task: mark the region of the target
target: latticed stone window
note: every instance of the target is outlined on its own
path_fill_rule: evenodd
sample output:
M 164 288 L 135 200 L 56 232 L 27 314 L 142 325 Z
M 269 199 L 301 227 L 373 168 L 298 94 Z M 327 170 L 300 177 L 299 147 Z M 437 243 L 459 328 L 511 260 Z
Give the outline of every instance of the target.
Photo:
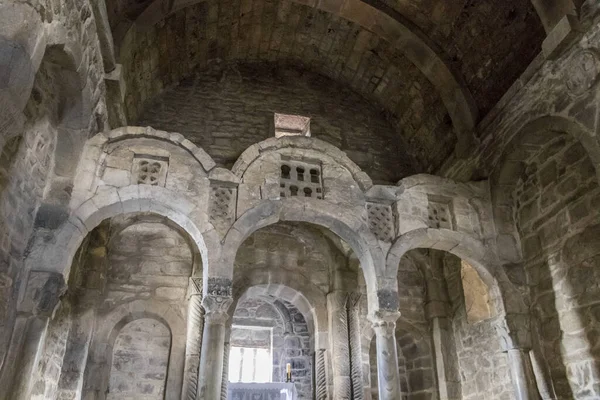
M 226 231 L 235 219 L 235 203 L 237 195 L 237 190 L 235 187 L 223 186 L 212 186 L 210 196 L 210 209 L 209 207 L 210 222 L 218 229 L 222 229 Z
M 323 193 L 321 171 L 321 166 L 316 162 L 292 160 L 282 158 L 282 163 L 280 169 L 280 197 L 308 197 L 322 199 Z
M 367 209 L 369 226 L 374 235 L 380 240 L 387 242 L 391 242 L 394 237 L 395 230 L 393 213 L 390 205 L 371 203 L 367 203 Z
M 453 229 L 452 216 L 451 201 L 452 200 L 436 196 L 428 196 L 428 225 L 430 228 L 443 229 Z
M 136 184 L 145 184 L 155 186 L 165 186 L 168 167 L 168 158 L 164 157 L 151 156 L 147 155 L 135 155 L 133 165 L 132 176 Z

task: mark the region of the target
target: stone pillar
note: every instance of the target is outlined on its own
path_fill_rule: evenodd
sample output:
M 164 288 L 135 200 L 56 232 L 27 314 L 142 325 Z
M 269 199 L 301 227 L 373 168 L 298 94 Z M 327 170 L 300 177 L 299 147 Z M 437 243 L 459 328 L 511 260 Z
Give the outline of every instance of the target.
M 221 393 L 220 400 L 227 400 L 228 386 L 229 381 L 228 380 L 229 361 L 230 349 L 230 339 L 229 341 L 230 333 L 230 329 L 226 337 L 226 341 L 224 345 L 223 364 L 223 368 L 221 388 Z
M 95 316 L 91 303 L 89 303 L 90 307 L 83 310 L 78 309 L 73 318 L 73 323 L 70 330 L 62 368 L 58 386 L 58 398 L 62 400 L 81 399 L 84 380 L 84 374 L 88 358 L 89 347 L 91 342 Z
M 203 333 L 200 364 L 198 380 L 199 384 L 197 400 L 215 400 L 221 398 L 221 387 L 223 372 L 223 359 L 224 353 L 226 324 L 228 317 L 227 311 L 232 303 L 232 298 L 229 296 L 224 296 L 211 294 L 204 296 L 202 303 L 206 312 Z
M 454 340 L 454 334 L 451 320 L 448 317 L 448 303 L 441 301 L 431 301 L 426 304 L 426 314 L 429 320 L 432 337 L 432 341 L 433 359 L 439 398 L 441 400 L 458 400 L 462 399 L 458 363 Z
M 400 316 L 399 312 L 385 311 L 379 311 L 370 317 L 376 337 L 378 378 L 379 400 L 397 400 L 401 398 L 401 393 L 398 363 L 397 349 L 395 333 L 396 321 Z
M 16 367 L 16 378 L 13 383 L 13 387 L 10 399 L 17 400 L 26 400 L 30 399 L 30 390 L 33 382 L 40 357 L 44 347 L 43 345 L 49 322 L 49 317 L 45 316 L 34 316 L 29 318 L 27 324 L 26 333 L 22 349 L 21 356 Z
M 529 350 L 515 348 L 507 350 L 508 362 L 514 389 L 516 400 L 539 400 L 540 396 L 538 392 L 534 374 L 529 354 Z
M 202 345 L 202 335 L 204 324 L 204 309 L 202 305 L 202 278 L 191 278 L 188 293 L 189 293 L 188 314 L 187 334 L 184 376 L 183 391 L 183 399 L 188 400 L 195 400 L 197 395 L 198 383 L 198 377 L 200 361 L 200 353 Z
M 328 396 L 327 374 L 326 353 L 326 349 L 318 349 L 315 353 L 315 358 L 314 362 L 315 368 L 315 400 L 327 400 Z
M 11 399 L 30 399 L 30 391 L 37 372 L 38 362 L 44 348 L 44 344 L 50 318 L 66 289 L 64 278 L 61 274 L 42 271 L 30 271 L 26 289 L 23 300 L 19 306 L 21 313 L 20 318 L 27 318 L 26 327 L 24 333 L 24 339 L 21 350 L 14 367 L 16 378 L 8 384 L 12 384 L 12 390 L 7 390 L 12 395 Z
M 352 400 L 352 386 L 350 362 L 350 353 L 348 329 L 348 316 L 347 309 L 348 293 L 341 290 L 335 290 L 327 295 L 327 299 L 329 314 L 329 327 L 332 356 L 333 384 L 333 398 L 337 400 Z
M 350 294 L 348 304 L 348 322 L 349 334 L 350 354 L 351 372 L 352 394 L 354 400 L 364 400 L 363 376 L 361 344 L 360 319 L 359 312 L 359 304 L 361 297 L 360 293 L 355 292 Z
M 510 372 L 516 400 L 539 400 L 540 396 L 537 386 L 532 364 L 529 353 L 531 348 L 531 341 L 530 320 L 528 315 L 516 315 L 507 315 L 496 327 L 499 334 L 503 350 L 507 353 L 508 365 Z

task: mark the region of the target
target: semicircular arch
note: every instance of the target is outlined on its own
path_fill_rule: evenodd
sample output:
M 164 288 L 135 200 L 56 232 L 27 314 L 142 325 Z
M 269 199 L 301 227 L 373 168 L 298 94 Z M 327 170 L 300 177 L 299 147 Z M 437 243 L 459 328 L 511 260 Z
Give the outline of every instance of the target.
M 218 236 L 212 225 L 208 221 L 206 213 L 187 197 L 162 187 L 146 185 L 130 185 L 119 189 L 111 188 L 98 193 L 81 204 L 49 239 L 45 238 L 44 244 L 28 258 L 28 263 L 31 270 L 46 271 L 59 273 L 68 278 L 73 258 L 86 235 L 106 219 L 123 214 L 145 212 L 157 214 L 167 218 L 186 232 L 196 245 L 201 256 L 204 272 L 208 270 L 209 260 L 213 254 L 208 249 L 216 249 L 220 246 Z
M 380 278 L 384 278 L 384 255 L 375 237 L 369 229 L 365 222 L 349 214 L 347 210 L 321 200 L 310 201 L 290 198 L 276 201 L 268 200 L 245 212 L 234 224 L 228 232 L 223 242 L 222 252 L 224 263 L 216 273 L 226 278 L 231 279 L 233 275 L 233 267 L 237 251 L 243 242 L 255 231 L 281 221 L 305 222 L 323 227 L 331 231 L 345 241 L 352 249 L 358 258 L 366 281 L 369 296 L 369 308 L 373 311 L 379 308 L 377 294 L 380 284 Z

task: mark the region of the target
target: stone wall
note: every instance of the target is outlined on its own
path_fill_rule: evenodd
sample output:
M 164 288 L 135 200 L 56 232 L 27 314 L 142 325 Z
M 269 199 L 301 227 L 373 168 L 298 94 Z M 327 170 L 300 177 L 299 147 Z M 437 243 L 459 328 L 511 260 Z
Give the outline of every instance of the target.
M 172 396 L 165 379 L 174 379 L 180 390 L 180 382 L 174 372 L 181 373 L 177 366 L 184 366 L 179 354 L 181 343 L 175 343 L 185 331 L 188 282 L 197 259 L 188 239 L 178 228 L 163 218 L 152 214 L 136 213 L 113 218 L 96 228 L 90 235 L 94 242 L 104 237 L 104 244 L 100 243 L 90 246 L 89 253 L 81 280 L 87 290 L 81 292 L 83 296 L 99 291 L 96 300 L 88 303 L 88 307 L 95 307 L 96 316 L 89 356 L 87 361 L 83 396 L 98 396 L 93 394 L 109 390 L 110 398 L 119 399 L 129 398 L 152 399 Z M 166 320 L 180 320 L 181 324 L 174 326 Z M 130 374 L 136 375 L 135 383 L 131 380 Z M 174 361 L 170 358 L 172 354 L 178 355 Z
M 119 333 L 114 343 L 109 385 L 107 396 L 107 400 L 125 400 L 133 398 L 143 400 L 161 400 L 165 398 L 165 382 L 168 366 L 171 341 L 170 332 L 167 326 L 155 319 L 143 318 L 131 322 L 123 327 Z
M 47 182 L 48 171 L 52 166 L 52 154 L 55 146 L 56 128 L 52 125 L 56 104 L 52 97 L 54 76 L 53 69 L 48 62 L 43 62 L 36 77 L 33 90 L 34 95 L 30 99 L 26 108 L 27 121 L 23 133 L 10 139 L 0 151 L 0 296 L 0 355 L 4 355 L 4 350 L 10 339 L 10 331 L 16 308 L 14 305 L 18 294 L 16 290 L 23 275 L 23 265 L 22 256 L 33 230 L 37 210 Z M 0 367 L 4 358 L 0 357 Z
M 514 392 L 508 367 L 506 354 L 502 351 L 498 334 L 495 328 L 497 321 L 493 318 L 473 323 L 469 323 L 463 292 L 461 272 L 461 260 L 455 256 L 448 254 L 444 259 L 444 269 L 450 302 L 452 307 L 452 319 L 461 383 L 463 399 L 468 400 L 490 399 L 507 400 L 514 399 Z
M 600 213 L 600 190 L 594 168 L 582 145 L 569 135 L 550 132 L 541 136 L 543 145 L 529 146 L 529 152 L 522 157 L 522 174 L 516 185 L 514 193 L 517 226 L 522 239 L 527 282 L 531 290 L 531 298 L 534 319 L 539 325 L 541 351 L 549 367 L 554 389 L 558 396 L 578 398 L 600 396 L 598 369 L 600 354 L 595 350 L 600 342 L 594 332 L 600 321 L 597 316 L 600 306 L 600 276 L 598 272 L 600 265 L 600 244 L 598 240 Z
M 147 105 L 138 120 L 137 125 L 149 125 L 157 129 L 180 132 L 188 139 L 208 152 L 218 164 L 229 168 L 246 148 L 258 142 L 274 136 L 273 113 L 296 114 L 311 117 L 311 134 L 342 149 L 355 162 L 376 182 L 393 183 L 417 170 L 406 154 L 394 128 L 386 118 L 386 114 L 369 104 L 356 94 L 327 78 L 297 68 L 279 69 L 263 64 L 237 67 L 233 70 L 216 68 L 208 71 L 202 71 L 173 88 L 167 90 L 160 96 Z
M 71 307 L 68 301 L 64 301 L 59 307 L 52 320 L 50 321 L 46 335 L 45 345 L 38 364 L 36 376 L 33 380 L 33 389 L 31 393 L 31 399 L 41 400 L 57 398 L 57 391 L 63 365 L 63 359 L 67 346 L 67 340 L 72 323 L 71 312 Z
M 283 270 L 299 274 L 307 281 L 318 287 L 324 294 L 330 290 L 330 272 L 334 265 L 339 265 L 345 261 L 339 252 L 325 237 L 320 229 L 306 224 L 282 223 L 264 228 L 251 235 L 241 246 L 236 257 L 236 271 L 234 275 L 236 281 L 242 282 L 250 277 L 250 273 L 260 274 L 259 270 L 267 271 L 271 269 Z
M 150 215 L 150 222 L 142 221 L 126 228 L 112 236 L 108 249 L 107 288 L 102 310 L 107 311 L 125 302 L 129 302 L 138 299 L 151 299 L 176 303 L 180 309 L 186 309 L 185 296 L 188 284 L 188 279 L 191 275 L 193 264 L 192 254 L 186 238 L 172 228 L 161 223 L 159 218 L 153 222 Z
M 16 89 L 19 95 L 29 99 L 22 114 L 24 123 L 20 131 L 3 132 L 4 126 L 0 127 L 1 143 L 5 145 L 0 150 L 0 376 L 7 377 L 13 372 L 4 368 L 6 349 L 11 338 L 16 308 L 17 291 L 26 275 L 22 257 L 36 225 L 44 216 L 36 216 L 55 163 L 54 156 L 58 128 L 76 129 L 80 144 L 92 134 L 105 127 L 103 68 L 93 19 L 88 1 L 73 2 L 62 0 L 54 1 L 44 0 L 20 5 L 32 12 L 20 21 L 28 21 L 18 31 L 22 37 L 7 39 L 27 40 L 39 47 L 36 57 L 43 58 L 38 71 L 30 70 L 29 59 L 26 66 L 8 61 L 6 75 L 16 82 L 33 81 L 31 86 L 25 85 Z M 71 72 L 78 78 L 74 81 L 66 82 L 56 78 L 56 70 L 67 66 L 55 64 L 60 60 L 55 56 L 63 51 L 66 47 L 77 59 L 70 63 Z M 75 88 L 75 93 L 68 101 L 60 103 L 67 87 Z M 71 163 L 75 166 L 79 155 L 75 149 Z M 75 69 L 81 67 L 82 75 L 77 77 Z M 22 68 L 17 71 L 10 71 L 15 65 Z M 55 219 L 49 222 L 55 224 L 62 222 Z M 44 38 L 35 37 L 43 31 Z M 74 104 L 76 111 L 68 110 Z M 68 125 L 77 119 L 77 125 Z M 4 138 L 12 136 L 5 144 Z M 38 30 L 34 29 L 39 25 L 44 28 Z M 59 103 L 62 107 L 59 113 Z

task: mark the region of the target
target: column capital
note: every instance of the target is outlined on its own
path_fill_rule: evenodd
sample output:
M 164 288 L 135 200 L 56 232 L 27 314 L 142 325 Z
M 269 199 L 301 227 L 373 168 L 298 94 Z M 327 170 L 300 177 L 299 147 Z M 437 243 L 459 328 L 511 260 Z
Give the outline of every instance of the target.
M 205 318 L 209 323 L 216 324 L 225 324 L 229 317 L 228 312 L 229 308 L 234 300 L 230 297 L 209 295 L 205 295 L 202 300 L 202 305 L 205 310 Z
M 348 296 L 348 308 L 355 308 L 359 306 L 360 301 L 362 297 L 362 293 L 358 292 L 350 292 Z
M 377 335 L 394 335 L 395 331 L 396 323 L 401 314 L 399 311 L 385 310 L 376 311 L 368 317 L 372 324 L 374 330 Z
M 189 278 L 188 289 L 188 298 L 192 296 L 198 295 L 202 296 L 203 292 L 203 281 L 201 277 L 191 277 Z

